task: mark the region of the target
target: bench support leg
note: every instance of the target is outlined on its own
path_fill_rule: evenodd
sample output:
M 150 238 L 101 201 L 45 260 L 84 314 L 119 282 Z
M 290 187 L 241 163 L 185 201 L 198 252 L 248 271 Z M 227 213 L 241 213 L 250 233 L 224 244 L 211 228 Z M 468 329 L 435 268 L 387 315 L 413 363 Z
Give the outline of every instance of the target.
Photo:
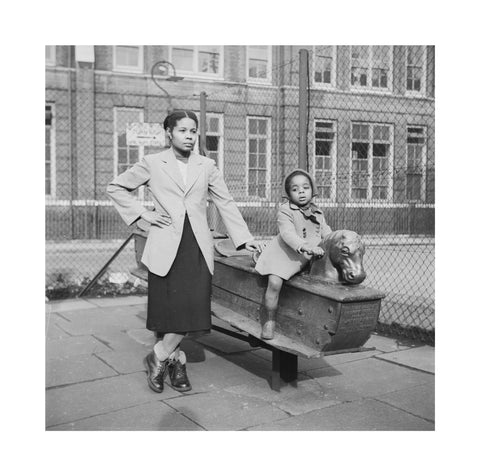
M 296 355 L 277 349 L 272 349 L 272 369 L 271 388 L 276 391 L 280 391 L 281 381 L 287 382 L 291 382 L 297 379 L 298 365 L 298 358 Z

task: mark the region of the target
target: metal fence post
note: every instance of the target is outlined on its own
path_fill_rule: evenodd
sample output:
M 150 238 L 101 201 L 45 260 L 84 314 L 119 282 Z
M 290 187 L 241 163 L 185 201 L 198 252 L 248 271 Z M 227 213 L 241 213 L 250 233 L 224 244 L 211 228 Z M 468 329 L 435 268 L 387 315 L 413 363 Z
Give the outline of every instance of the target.
M 206 151 L 206 131 L 207 127 L 206 108 L 206 92 L 202 91 L 200 94 L 200 123 L 201 125 L 199 141 L 199 151 L 201 155 L 205 155 Z
M 300 169 L 308 170 L 307 138 L 308 134 L 308 50 L 304 49 L 300 49 L 299 52 L 299 151 L 298 164 Z

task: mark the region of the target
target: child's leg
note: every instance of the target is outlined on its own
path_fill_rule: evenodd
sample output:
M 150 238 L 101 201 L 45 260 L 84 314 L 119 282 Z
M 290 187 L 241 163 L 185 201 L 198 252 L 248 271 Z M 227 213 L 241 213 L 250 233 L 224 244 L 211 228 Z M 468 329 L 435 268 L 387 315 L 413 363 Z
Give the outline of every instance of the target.
M 262 338 L 267 339 L 273 339 L 274 335 L 276 311 L 278 306 L 279 295 L 283 284 L 283 279 L 275 275 L 269 275 L 267 289 L 265 295 L 265 306 L 267 313 L 267 319 L 262 328 Z
M 268 311 L 276 311 L 278 304 L 279 296 L 283 283 L 283 279 L 278 276 L 274 275 L 269 275 L 268 280 L 268 284 L 267 289 L 265 295 L 265 305 Z

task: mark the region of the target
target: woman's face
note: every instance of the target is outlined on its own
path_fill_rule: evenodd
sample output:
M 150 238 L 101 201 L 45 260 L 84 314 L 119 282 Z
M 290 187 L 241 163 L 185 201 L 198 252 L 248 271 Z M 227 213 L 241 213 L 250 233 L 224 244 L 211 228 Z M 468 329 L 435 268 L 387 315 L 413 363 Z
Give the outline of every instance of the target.
M 312 188 L 309 179 L 305 176 L 301 174 L 293 176 L 290 182 L 288 193 L 291 200 L 294 204 L 301 207 L 307 205 L 311 201 L 312 197 Z
M 186 117 L 179 120 L 173 130 L 168 129 L 172 147 L 183 153 L 192 151 L 196 142 L 198 133 L 197 128 L 195 121 L 191 119 Z

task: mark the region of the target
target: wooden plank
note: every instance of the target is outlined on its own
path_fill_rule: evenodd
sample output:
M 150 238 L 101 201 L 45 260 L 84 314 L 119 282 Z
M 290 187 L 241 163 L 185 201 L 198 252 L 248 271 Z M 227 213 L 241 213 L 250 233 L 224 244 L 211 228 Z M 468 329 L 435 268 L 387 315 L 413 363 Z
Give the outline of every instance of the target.
M 280 350 L 299 356 L 306 358 L 316 358 L 322 356 L 322 352 L 316 350 L 294 341 L 288 337 L 276 333 L 274 339 L 270 340 L 265 340 L 261 338 L 261 328 L 260 324 L 212 300 L 212 314 L 216 317 L 226 322 L 236 328 L 253 336 L 271 346 Z

